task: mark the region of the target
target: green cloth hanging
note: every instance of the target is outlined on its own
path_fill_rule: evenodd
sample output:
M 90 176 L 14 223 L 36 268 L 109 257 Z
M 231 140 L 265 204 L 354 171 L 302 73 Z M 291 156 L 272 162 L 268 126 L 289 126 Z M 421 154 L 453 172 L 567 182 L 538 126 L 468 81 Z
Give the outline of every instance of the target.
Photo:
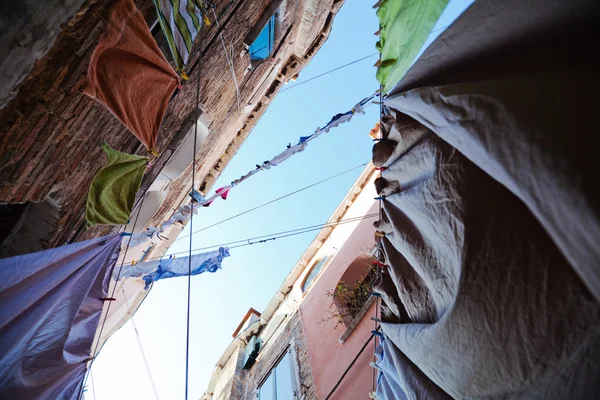
M 141 185 L 142 179 L 148 162 L 147 158 L 121 152 L 113 149 L 104 142 L 102 146 L 108 157 L 108 162 L 94 177 L 89 190 L 86 208 L 86 220 L 88 227 L 98 224 L 115 225 L 122 225 L 128 223 L 133 208 L 136 195 Z
M 383 0 L 377 12 L 380 23 L 380 39 L 376 46 L 381 54 L 381 63 L 377 70 L 376 77 L 383 87 L 385 93 L 392 89 L 401 79 L 409 68 L 424 44 L 447 4 L 449 0 Z

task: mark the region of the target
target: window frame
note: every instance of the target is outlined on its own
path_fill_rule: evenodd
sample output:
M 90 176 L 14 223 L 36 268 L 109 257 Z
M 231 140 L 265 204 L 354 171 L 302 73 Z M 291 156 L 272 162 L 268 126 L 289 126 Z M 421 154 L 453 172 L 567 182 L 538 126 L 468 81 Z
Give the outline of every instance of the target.
M 290 356 L 290 372 L 293 376 L 292 382 L 293 388 L 293 396 L 294 400 L 303 400 L 305 396 L 301 393 L 300 372 L 300 367 L 299 367 L 297 354 L 295 348 L 295 342 L 293 339 L 276 359 L 265 374 L 261 378 L 254 391 L 254 397 L 259 400 L 260 400 L 260 390 L 274 372 L 276 373 L 276 370 L 288 353 Z
M 304 277 L 300 285 L 300 289 L 303 294 L 308 293 L 309 289 L 313 286 L 318 278 L 331 261 L 333 258 L 333 254 L 329 254 L 321 257 L 314 262 Z M 309 285 L 305 288 L 306 281 L 307 281 L 310 275 L 317 265 L 323 261 L 323 262 L 319 270 L 312 280 Z

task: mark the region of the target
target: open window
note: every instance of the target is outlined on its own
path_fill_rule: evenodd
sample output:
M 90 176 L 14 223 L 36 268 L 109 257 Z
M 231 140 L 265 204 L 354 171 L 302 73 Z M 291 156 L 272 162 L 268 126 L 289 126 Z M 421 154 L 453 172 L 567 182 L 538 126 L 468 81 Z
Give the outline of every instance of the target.
M 300 399 L 300 394 L 296 356 L 293 345 L 290 345 L 282 355 L 275 365 L 261 383 L 258 388 L 256 395 L 257 400 L 285 400 Z
M 254 42 L 249 46 L 249 53 L 251 61 L 262 60 L 268 58 L 271 53 L 273 49 L 275 26 L 275 14 L 269 20 Z
M 250 60 L 250 64 L 246 72 L 257 67 L 258 65 L 271 56 L 275 49 L 277 41 L 281 40 L 281 28 L 283 20 L 285 16 L 286 0 L 271 0 L 254 26 L 249 31 L 243 41 Z

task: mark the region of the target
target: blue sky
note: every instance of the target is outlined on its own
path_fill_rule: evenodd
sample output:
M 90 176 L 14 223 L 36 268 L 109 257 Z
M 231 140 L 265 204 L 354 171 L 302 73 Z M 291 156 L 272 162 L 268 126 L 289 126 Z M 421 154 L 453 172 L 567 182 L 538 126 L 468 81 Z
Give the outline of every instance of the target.
M 283 150 L 288 143 L 296 143 L 299 137 L 312 134 L 316 127 L 324 125 L 335 114 L 349 110 L 357 101 L 373 93 L 379 86 L 375 78 L 375 56 L 301 86 L 294 86 L 313 76 L 375 52 L 378 24 L 371 2 L 360 0 L 347 0 L 335 18 L 330 37 L 296 81 L 285 86 L 290 89 L 278 94 L 247 140 L 221 175 L 214 188 L 227 184 Z M 316 232 L 305 234 L 232 250 L 219 272 L 192 277 L 190 344 L 190 399 L 198 399 L 207 387 L 214 365 L 232 339 L 232 334 L 249 307 L 262 311 L 314 237 Z M 231 191 L 226 201 L 217 200 L 194 217 L 195 230 L 370 160 L 372 141 L 367 134 L 379 118 L 377 106 L 370 106 L 366 115 L 355 116 L 351 122 L 332 130 L 310 143 L 306 150 L 278 166 L 258 174 Z M 134 318 L 159 395 L 162 399 L 183 398 L 185 386 L 185 359 L 187 278 L 161 280 L 154 287 Z M 193 249 L 326 222 L 362 170 L 358 169 L 350 173 L 193 236 Z M 143 362 L 132 325 L 128 323 L 107 342 L 93 366 L 93 384 L 89 378 L 86 399 L 106 399 L 153 399 L 154 395 Z M 428 44 L 470 4 L 472 0 L 452 0 L 436 26 Z M 190 241 L 187 237 L 174 243 L 169 252 L 188 251 Z M 189 234 L 189 225 L 182 233 Z

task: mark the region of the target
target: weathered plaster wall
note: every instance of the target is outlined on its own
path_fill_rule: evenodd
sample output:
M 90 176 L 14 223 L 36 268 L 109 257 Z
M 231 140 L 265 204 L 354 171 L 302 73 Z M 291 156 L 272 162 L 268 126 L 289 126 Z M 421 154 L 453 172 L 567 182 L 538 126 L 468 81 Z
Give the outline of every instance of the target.
M 35 62 L 46 54 L 53 44 L 58 33 L 62 28 L 62 24 L 70 18 L 81 6 L 84 0 L 46 0 L 42 1 L 30 0 L 3 0 L 0 16 L 0 108 L 4 107 L 7 103 L 16 93 L 15 88 L 30 72 Z

